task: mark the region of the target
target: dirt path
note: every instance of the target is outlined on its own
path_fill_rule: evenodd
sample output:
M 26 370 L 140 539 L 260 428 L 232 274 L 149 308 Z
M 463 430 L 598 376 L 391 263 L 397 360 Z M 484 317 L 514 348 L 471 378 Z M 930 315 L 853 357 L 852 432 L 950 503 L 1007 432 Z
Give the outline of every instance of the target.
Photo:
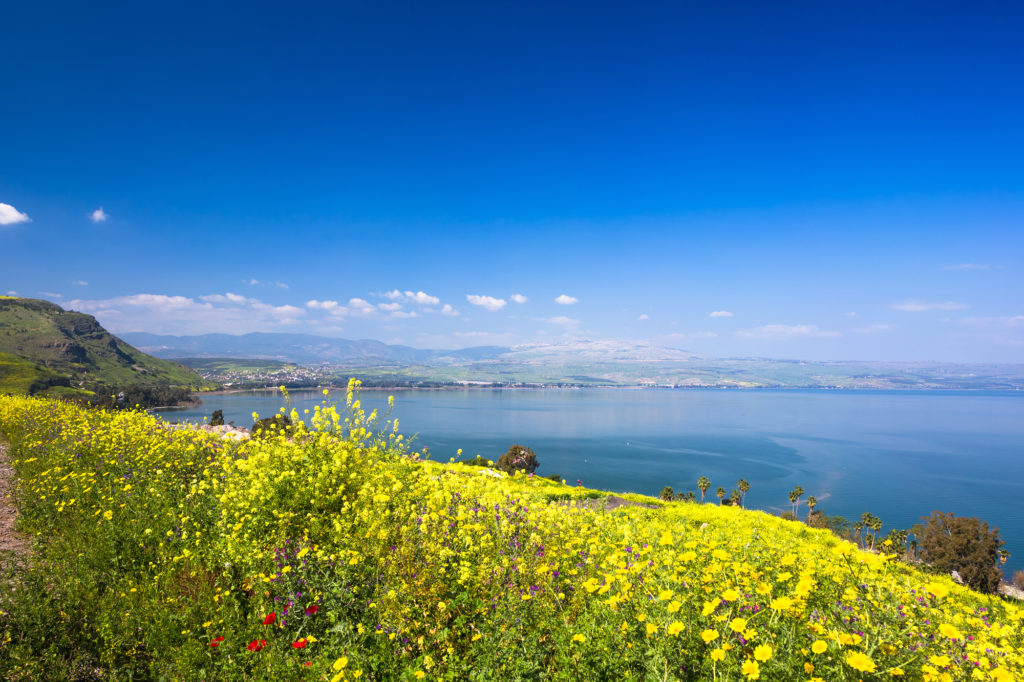
M 14 488 L 15 473 L 11 465 L 8 445 L 0 439 L 0 552 L 12 551 L 17 555 L 27 554 L 29 545 L 26 539 L 14 529 L 17 512 L 12 499 Z

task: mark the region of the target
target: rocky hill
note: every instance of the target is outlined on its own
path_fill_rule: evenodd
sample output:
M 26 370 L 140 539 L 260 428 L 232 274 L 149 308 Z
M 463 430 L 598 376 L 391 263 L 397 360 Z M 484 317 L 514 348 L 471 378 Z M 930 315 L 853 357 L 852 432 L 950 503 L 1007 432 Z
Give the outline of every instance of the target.
M 106 331 L 91 315 L 68 311 L 55 304 L 43 300 L 0 296 L 0 393 L 64 395 L 88 399 L 94 402 L 106 402 L 112 394 L 116 400 L 146 403 L 161 402 L 175 396 L 179 400 L 190 391 L 214 387 L 188 368 L 147 355 Z

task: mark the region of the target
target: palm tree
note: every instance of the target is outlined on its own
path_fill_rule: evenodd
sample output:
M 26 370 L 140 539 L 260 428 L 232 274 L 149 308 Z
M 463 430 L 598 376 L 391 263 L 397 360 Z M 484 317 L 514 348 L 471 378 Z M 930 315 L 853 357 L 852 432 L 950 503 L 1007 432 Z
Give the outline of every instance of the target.
M 733 489 L 730 494 L 729 500 L 733 506 L 740 506 L 741 502 L 741 494 L 737 489 Z
M 872 534 L 871 549 L 873 549 L 875 540 L 883 525 L 883 523 L 881 519 L 877 517 L 872 517 L 871 524 Z
M 726 490 L 722 487 L 718 487 L 716 491 L 716 495 L 719 499 L 720 501 L 720 505 L 722 505 L 722 501 L 726 494 Z
M 793 506 L 793 513 L 795 519 L 796 517 L 796 505 L 798 498 L 796 491 L 797 490 L 793 490 L 788 493 L 788 498 Z
M 818 501 L 814 496 L 809 496 L 807 501 L 807 505 L 809 509 L 809 514 L 813 513 Z
M 711 483 L 709 479 L 705 476 L 701 476 L 697 482 L 697 486 L 700 491 L 701 495 L 701 501 L 704 502 L 705 495 L 706 491 L 710 488 Z
M 800 485 L 795 487 L 793 492 L 796 494 L 796 503 L 798 508 L 800 498 L 802 497 L 805 491 Z M 799 519 L 798 510 L 795 510 L 796 515 L 798 521 Z
M 854 529 L 855 531 L 857 544 L 863 545 L 862 538 L 862 531 L 865 525 L 861 522 L 854 523 Z
M 738 488 L 741 494 L 740 501 L 740 506 L 743 506 L 745 501 L 745 494 L 750 490 L 750 485 L 745 479 L 741 478 L 738 481 Z

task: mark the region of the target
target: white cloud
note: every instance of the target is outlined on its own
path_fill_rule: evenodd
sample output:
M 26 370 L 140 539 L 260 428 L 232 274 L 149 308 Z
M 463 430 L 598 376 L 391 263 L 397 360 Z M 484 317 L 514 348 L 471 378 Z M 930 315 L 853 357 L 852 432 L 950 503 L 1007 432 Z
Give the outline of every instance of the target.
M 734 315 L 732 312 L 723 310 L 718 310 L 710 313 L 709 317 L 717 318 L 728 317 L 733 317 Z
M 394 301 L 404 301 L 421 305 L 436 305 L 440 303 L 440 299 L 422 291 L 412 292 L 414 291 L 401 291 L 396 289 L 391 291 L 383 293 L 381 295 Z
M 30 222 L 30 218 L 27 214 L 20 212 L 11 205 L 4 203 L 0 203 L 0 226 L 17 224 L 24 222 Z
M 637 319 L 642 321 L 644 320 L 648 320 L 649 318 L 648 314 L 644 313 L 640 315 L 639 315 Z
M 252 305 L 260 303 L 259 299 L 250 298 L 229 292 L 222 294 L 203 295 L 199 297 L 203 302 L 218 303 L 231 303 L 237 305 L 244 305 L 248 304 Z
M 578 299 L 563 293 L 554 299 L 557 304 L 562 305 L 571 305 L 577 303 Z
M 39 293 L 46 297 L 53 298 L 61 298 L 63 297 L 61 293 L 52 292 L 46 291 L 40 291 Z
M 10 290 L 6 292 L 6 295 L 11 296 L 18 296 L 18 292 L 14 290 Z
M 529 299 L 525 296 L 521 294 L 517 293 L 510 296 L 510 299 L 514 302 L 518 304 L 522 304 L 527 303 Z
M 104 211 L 102 207 L 101 207 L 91 212 L 90 216 L 90 220 L 94 223 L 98 223 L 103 222 L 107 220 L 109 216 Z
M 468 302 L 474 305 L 480 306 L 492 311 L 496 311 L 506 306 L 507 302 L 505 300 L 483 295 L 467 295 L 466 297 Z
M 579 325 L 580 320 L 564 316 L 555 316 L 557 317 L 547 318 L 543 320 L 549 323 L 566 327 L 575 327 Z
M 822 330 L 816 325 L 790 325 L 772 324 L 752 328 L 739 330 L 734 334 L 738 337 L 772 340 L 779 340 L 804 337 L 836 337 L 842 335 L 837 331 Z
M 390 317 L 403 319 L 406 318 L 414 318 L 418 317 L 418 313 L 414 311 L 396 310 L 390 313 Z
M 72 285 L 77 286 L 87 286 L 89 282 L 82 280 L 76 280 L 71 282 Z
M 255 286 L 256 285 L 260 284 L 260 281 L 256 279 L 243 279 L 242 282 L 246 284 Z
M 450 305 L 446 304 L 442 307 L 441 312 L 442 314 L 448 316 L 457 316 L 461 313 Z
M 957 310 L 969 308 L 967 304 L 952 301 L 942 302 L 910 301 L 891 304 L 889 307 L 894 310 L 913 312 L 917 312 L 937 310 Z
M 371 317 L 376 314 L 376 309 L 374 305 L 363 299 L 359 298 L 351 298 L 347 305 L 347 310 L 348 314 L 358 317 Z
M 288 284 L 282 282 L 276 281 L 274 283 L 275 287 L 276 286 L 283 289 L 288 289 L 290 288 Z
M 851 312 L 847 312 L 843 313 L 844 316 L 849 317 L 856 317 L 857 313 L 855 312 L 849 311 Z
M 269 331 L 298 324 L 305 313 L 304 309 L 291 305 L 273 305 L 257 299 L 230 294 L 213 294 L 196 298 L 155 294 L 137 294 L 102 300 L 75 300 L 65 303 L 68 309 L 93 313 L 115 332 L 144 330 L 156 333 L 188 334 L 218 332 L 237 334 L 253 331 Z
M 868 334 L 886 331 L 893 329 L 893 325 L 885 324 L 875 324 L 854 329 L 854 332 L 858 334 Z
M 381 310 L 390 311 L 397 311 L 402 309 L 402 303 L 393 302 L 395 303 L 382 303 L 377 305 Z
M 306 307 L 313 309 L 331 310 L 336 309 L 339 305 L 338 301 L 328 300 L 321 301 L 314 299 L 306 302 Z
M 983 270 L 990 269 L 992 266 L 986 264 L 968 263 L 964 263 L 962 264 L 951 265 L 946 267 L 947 270 Z

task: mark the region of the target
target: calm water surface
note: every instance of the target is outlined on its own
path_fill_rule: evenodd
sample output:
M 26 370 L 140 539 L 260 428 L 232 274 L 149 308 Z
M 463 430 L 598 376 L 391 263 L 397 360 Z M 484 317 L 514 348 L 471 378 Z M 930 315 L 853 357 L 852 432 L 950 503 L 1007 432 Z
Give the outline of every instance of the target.
M 580 479 L 587 487 L 656 495 L 666 484 L 678 491 L 695 490 L 699 475 L 711 478 L 710 496 L 719 485 L 730 491 L 741 476 L 751 484 L 746 505 L 772 511 L 790 508 L 786 493 L 798 484 L 819 500 L 819 509 L 855 520 L 868 510 L 886 522 L 881 534 L 894 527 L 908 527 L 935 509 L 978 517 L 998 527 L 1012 556 L 1006 569 L 1024 569 L 1024 393 L 653 390 L 474 390 L 394 391 L 401 433 L 415 437 L 415 449 L 429 448 L 432 459 L 445 461 L 462 448 L 465 459 L 479 453 L 495 461 L 513 442 L 533 447 L 540 461 L 539 475 L 559 474 L 571 482 Z M 199 408 L 161 413 L 169 421 L 199 421 L 221 408 L 227 421 L 250 427 L 253 411 L 268 417 L 283 404 L 279 393 L 247 392 L 208 396 Z M 291 399 L 300 412 L 324 398 L 319 392 L 294 392 Z M 385 409 L 388 392 L 363 391 L 365 407 Z M 345 401 L 343 392 L 332 393 L 331 400 Z

